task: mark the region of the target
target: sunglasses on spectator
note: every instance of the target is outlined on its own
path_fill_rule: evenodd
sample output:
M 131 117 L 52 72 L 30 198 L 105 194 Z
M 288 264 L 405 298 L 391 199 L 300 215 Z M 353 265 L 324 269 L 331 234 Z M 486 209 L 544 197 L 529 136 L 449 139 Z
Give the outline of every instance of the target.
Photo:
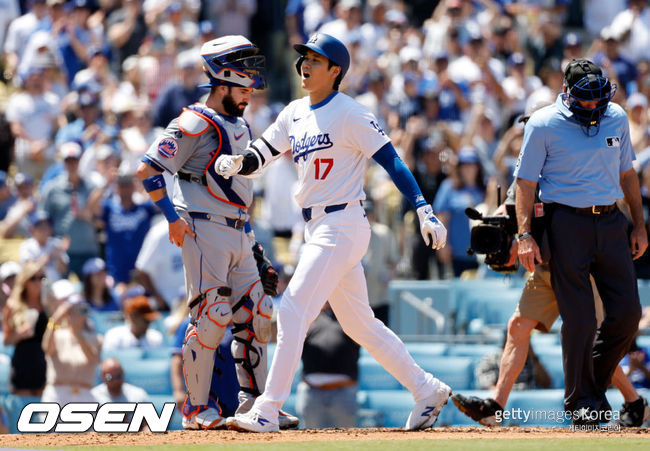
M 122 380 L 124 376 L 124 373 L 122 372 L 118 372 L 120 373 L 112 374 L 108 373 L 104 375 L 104 379 L 106 382 L 110 382 L 113 380 Z

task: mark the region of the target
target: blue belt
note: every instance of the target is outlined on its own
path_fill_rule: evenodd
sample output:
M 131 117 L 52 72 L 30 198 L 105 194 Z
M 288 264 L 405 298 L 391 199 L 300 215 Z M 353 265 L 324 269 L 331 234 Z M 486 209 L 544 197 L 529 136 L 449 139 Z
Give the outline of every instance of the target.
M 327 214 L 342 210 L 347 207 L 348 203 L 339 204 L 331 205 L 324 207 L 324 212 Z M 307 208 L 302 208 L 302 215 L 305 222 L 309 222 L 312 218 L 312 207 Z M 362 205 L 361 201 L 358 202 Z
M 244 229 L 246 223 L 246 219 L 236 219 L 214 215 L 202 212 L 188 212 L 189 216 L 193 219 L 206 220 L 215 222 L 223 224 L 219 219 L 223 219 L 226 225 L 235 229 L 240 230 Z

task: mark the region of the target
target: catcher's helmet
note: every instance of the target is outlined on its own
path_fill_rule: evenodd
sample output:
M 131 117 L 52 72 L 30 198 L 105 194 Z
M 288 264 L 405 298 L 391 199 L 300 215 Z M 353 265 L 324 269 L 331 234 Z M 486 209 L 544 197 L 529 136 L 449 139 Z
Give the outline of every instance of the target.
M 222 37 L 204 43 L 201 48 L 201 56 L 203 64 L 203 69 L 209 79 L 209 83 L 203 84 L 198 87 L 207 88 L 214 86 L 249 87 L 259 89 L 265 89 L 264 65 L 265 61 L 264 56 L 258 55 L 259 49 L 246 38 L 239 35 L 231 35 Z
M 567 88 L 564 98 L 577 121 L 582 125 L 583 129 L 588 136 L 594 136 L 599 132 L 600 123 L 610 101 L 613 97 L 617 89 L 616 84 L 612 85 L 608 79 L 602 75 L 602 69 L 587 59 L 574 59 L 567 65 L 564 75 L 564 82 Z M 585 108 L 577 101 L 597 101 L 596 107 L 592 109 Z
M 295 50 L 303 56 L 310 50 L 320 54 L 329 59 L 332 63 L 341 67 L 341 79 L 346 73 L 350 64 L 350 56 L 348 50 L 342 42 L 330 35 L 322 33 L 317 33 L 311 37 L 306 44 L 297 44 L 293 46 Z M 301 74 L 300 68 L 302 61 L 302 57 L 296 62 L 296 68 L 299 74 Z

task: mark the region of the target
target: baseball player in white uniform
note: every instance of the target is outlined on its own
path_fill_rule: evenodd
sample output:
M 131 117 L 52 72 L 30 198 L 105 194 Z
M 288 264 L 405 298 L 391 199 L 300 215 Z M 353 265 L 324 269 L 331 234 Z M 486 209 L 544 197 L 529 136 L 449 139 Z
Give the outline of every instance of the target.
M 290 103 L 260 138 L 254 141 L 244 155 L 222 155 L 215 162 L 216 172 L 226 177 L 237 174 L 253 177 L 284 152 L 290 151 L 299 173 L 299 185 L 296 197 L 306 223 L 306 244 L 293 276 L 281 299 L 278 316 L 277 344 L 265 390 L 249 412 L 227 419 L 227 428 L 255 432 L 278 431 L 278 411 L 290 393 L 290 385 L 299 362 L 306 332 L 326 301 L 330 303 L 344 331 L 362 346 L 414 395 L 415 405 L 406 423 L 406 429 L 423 429 L 433 425 L 451 393 L 451 388 L 417 366 L 400 339 L 380 321 L 375 318 L 369 304 L 365 279 L 361 260 L 367 249 L 371 232 L 361 204 L 364 198 L 363 177 L 368 159 L 373 158 L 388 171 L 396 185 L 417 209 L 424 241 L 435 249 L 445 246 L 446 230 L 434 215 L 431 206 L 426 203 L 416 182 L 373 115 L 364 107 L 337 89 L 349 66 L 350 56 L 344 45 L 335 38 L 322 33 L 314 35 L 306 44 L 293 46 L 301 55 L 296 65 L 308 96 Z
M 215 350 L 224 336 L 225 329 L 232 321 L 234 338 L 232 350 L 240 387 L 238 412 L 248 411 L 264 387 L 267 373 L 266 346 L 271 330 L 272 300 L 265 294 L 251 248 L 253 244 L 249 237 L 248 210 L 253 198 L 251 180 L 238 176 L 226 179 L 215 173 L 213 163 L 218 155 L 243 153 L 252 138 L 248 123 L 241 117 L 254 88 L 264 89 L 264 57 L 257 54 L 259 49 L 242 36 L 227 36 L 204 43 L 201 50 L 204 70 L 209 79 L 210 94 L 205 104 L 195 104 L 185 108 L 181 115 L 170 123 L 163 133 L 149 148 L 138 169 L 138 174 L 146 190 L 169 222 L 169 241 L 181 247 L 191 321 L 188 327 L 182 352 L 188 396 L 183 409 L 183 426 L 187 429 L 212 429 L 226 426 L 217 408 L 208 405 Z M 168 198 L 162 173 L 174 174 L 173 201 Z

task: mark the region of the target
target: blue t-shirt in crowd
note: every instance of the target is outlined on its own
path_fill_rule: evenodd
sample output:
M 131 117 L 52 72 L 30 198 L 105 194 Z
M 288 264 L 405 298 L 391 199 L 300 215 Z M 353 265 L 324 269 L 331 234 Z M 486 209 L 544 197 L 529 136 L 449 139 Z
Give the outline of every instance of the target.
M 433 206 L 435 213 L 448 213 L 450 217 L 448 231 L 448 242 L 452 249 L 452 254 L 454 258 L 468 261 L 475 260 L 475 257 L 471 257 L 467 254 L 467 250 L 470 246 L 470 233 L 469 220 L 465 213 L 466 207 L 473 207 L 482 202 L 484 198 L 484 191 L 478 187 L 469 187 L 455 188 L 452 180 L 447 177 L 442 183 L 437 193 Z
M 103 202 L 102 217 L 107 235 L 106 248 L 105 247 L 107 272 L 118 282 L 129 283 L 131 271 L 135 268 L 135 262 L 147 232 L 151 225 L 151 218 L 158 213 L 151 202 L 135 205 L 129 210 L 124 209 L 118 197 L 114 196 Z
M 238 393 L 240 388 L 235 369 L 235 363 L 231 353 L 231 345 L 233 338 L 230 327 L 228 327 L 215 355 L 214 362 L 214 366 L 210 390 L 210 397 L 208 405 L 216 408 L 221 407 L 223 417 L 228 417 L 233 416 L 238 406 Z M 189 318 L 186 318 L 178 328 L 175 334 L 172 349 L 172 354 L 181 354 L 186 330 L 189 323 Z M 218 407 L 216 401 L 215 396 L 218 400 Z

